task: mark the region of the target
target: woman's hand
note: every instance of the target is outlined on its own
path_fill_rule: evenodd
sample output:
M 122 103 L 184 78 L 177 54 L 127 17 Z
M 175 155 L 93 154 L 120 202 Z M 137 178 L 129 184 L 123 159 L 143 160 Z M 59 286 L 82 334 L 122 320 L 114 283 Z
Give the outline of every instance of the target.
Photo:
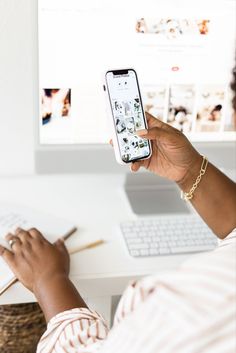
M 158 175 L 179 183 L 183 182 L 186 178 L 189 171 L 196 168 L 197 172 L 199 171 L 202 159 L 199 153 L 194 148 L 185 136 L 178 130 L 166 124 L 155 118 L 148 113 L 146 114 L 148 125 L 148 130 L 140 130 L 136 132 L 138 136 L 151 140 L 152 146 L 152 156 L 148 159 L 132 163 L 131 167 L 132 171 L 138 171 L 140 167 L 143 167 Z
M 151 140 L 153 152 L 151 158 L 132 163 L 131 168 L 134 171 L 138 171 L 141 166 L 161 176 L 176 182 L 184 192 L 188 192 L 192 186 L 200 172 L 202 161 L 202 157 L 194 148 L 185 136 L 181 132 L 146 113 L 148 128 L 147 130 L 141 130 L 136 132 L 138 136 Z M 199 186 L 194 193 L 194 197 L 190 200 L 196 210 L 203 219 L 218 237 L 223 238 L 231 232 L 236 226 L 235 213 L 236 215 L 236 184 L 222 173 L 209 162 L 206 173 Z
M 33 291 L 43 283 L 50 281 L 57 276 L 68 277 L 69 271 L 69 255 L 63 241 L 59 240 L 54 244 L 49 243 L 38 230 L 33 228 L 28 231 L 18 228 L 14 234 L 8 234 L 6 237 L 7 241 L 12 243 L 12 251 L 0 246 L 0 254 L 9 266 L 16 276 L 29 290 Z
M 18 228 L 14 234 L 9 234 L 5 237 L 11 245 L 12 251 L 0 246 L 0 254 L 12 270 L 18 279 L 29 289 L 33 291 L 44 313 L 47 322 L 54 316 L 63 311 L 78 307 L 87 307 L 85 303 L 69 278 L 69 255 L 63 241 L 59 240 L 54 244 L 49 243 L 42 235 L 39 231 L 33 228 L 28 231 Z

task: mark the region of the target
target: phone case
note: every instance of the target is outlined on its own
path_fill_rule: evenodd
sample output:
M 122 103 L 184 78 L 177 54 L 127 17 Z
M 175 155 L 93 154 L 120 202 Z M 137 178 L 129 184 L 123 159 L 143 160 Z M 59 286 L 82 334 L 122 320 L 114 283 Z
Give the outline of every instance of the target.
M 123 165 L 127 165 L 131 163 L 132 162 L 127 162 L 127 163 L 122 160 L 119 147 L 118 137 L 116 131 L 116 129 L 111 106 L 108 93 L 108 89 L 106 80 L 106 76 L 107 72 L 112 71 L 119 70 L 121 69 L 111 69 L 104 72 L 103 77 L 103 87 L 105 95 L 106 107 L 108 123 L 110 133 L 112 138 L 116 161 L 120 164 Z M 142 158 L 142 160 L 150 158 L 152 153 L 151 144 L 149 144 L 150 148 L 150 155 L 147 157 Z M 146 125 L 147 125 L 146 117 L 144 111 L 144 117 Z M 129 70 L 133 70 L 136 72 L 133 68 L 129 68 Z M 140 99 L 142 100 L 141 93 L 140 95 Z M 123 69 L 126 70 L 128 69 Z

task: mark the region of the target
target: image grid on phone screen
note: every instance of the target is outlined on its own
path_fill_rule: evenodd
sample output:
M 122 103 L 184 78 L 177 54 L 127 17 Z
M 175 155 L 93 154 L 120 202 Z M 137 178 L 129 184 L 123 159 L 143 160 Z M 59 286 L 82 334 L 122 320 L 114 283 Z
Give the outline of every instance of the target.
M 115 125 L 121 157 L 124 162 L 129 162 L 133 160 L 144 158 L 149 156 L 150 152 L 150 148 L 148 140 L 139 137 L 134 133 L 138 130 L 146 128 L 138 86 L 136 76 L 134 70 L 129 70 L 127 74 L 115 75 L 110 71 L 107 75 L 108 87 L 110 95 L 110 99 Z

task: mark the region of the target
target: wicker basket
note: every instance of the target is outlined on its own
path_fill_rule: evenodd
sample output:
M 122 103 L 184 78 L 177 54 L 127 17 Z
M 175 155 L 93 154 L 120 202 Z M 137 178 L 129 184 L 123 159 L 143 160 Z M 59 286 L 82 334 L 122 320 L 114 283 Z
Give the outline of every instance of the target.
M 23 304 L 9 305 L 0 306 L 0 353 L 35 353 L 36 351 L 37 344 L 42 334 L 46 328 L 46 323 L 42 311 L 37 303 L 31 303 L 27 304 Z

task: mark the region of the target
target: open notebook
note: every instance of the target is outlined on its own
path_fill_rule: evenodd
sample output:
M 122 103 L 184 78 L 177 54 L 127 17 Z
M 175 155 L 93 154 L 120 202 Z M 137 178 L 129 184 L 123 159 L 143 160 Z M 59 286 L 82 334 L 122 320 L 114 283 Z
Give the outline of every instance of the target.
M 4 246 L 9 248 L 9 246 L 5 239 L 5 235 L 9 232 L 13 231 L 19 226 L 26 230 L 32 227 L 39 229 L 44 236 L 51 242 L 55 241 L 59 238 L 65 236 L 75 229 L 75 226 L 70 222 L 57 217 L 53 216 L 29 209 L 25 207 L 9 205 L 5 204 L 0 204 L 0 244 Z M 13 281 L 15 277 L 11 270 L 0 256 L 0 294 L 7 285 Z

